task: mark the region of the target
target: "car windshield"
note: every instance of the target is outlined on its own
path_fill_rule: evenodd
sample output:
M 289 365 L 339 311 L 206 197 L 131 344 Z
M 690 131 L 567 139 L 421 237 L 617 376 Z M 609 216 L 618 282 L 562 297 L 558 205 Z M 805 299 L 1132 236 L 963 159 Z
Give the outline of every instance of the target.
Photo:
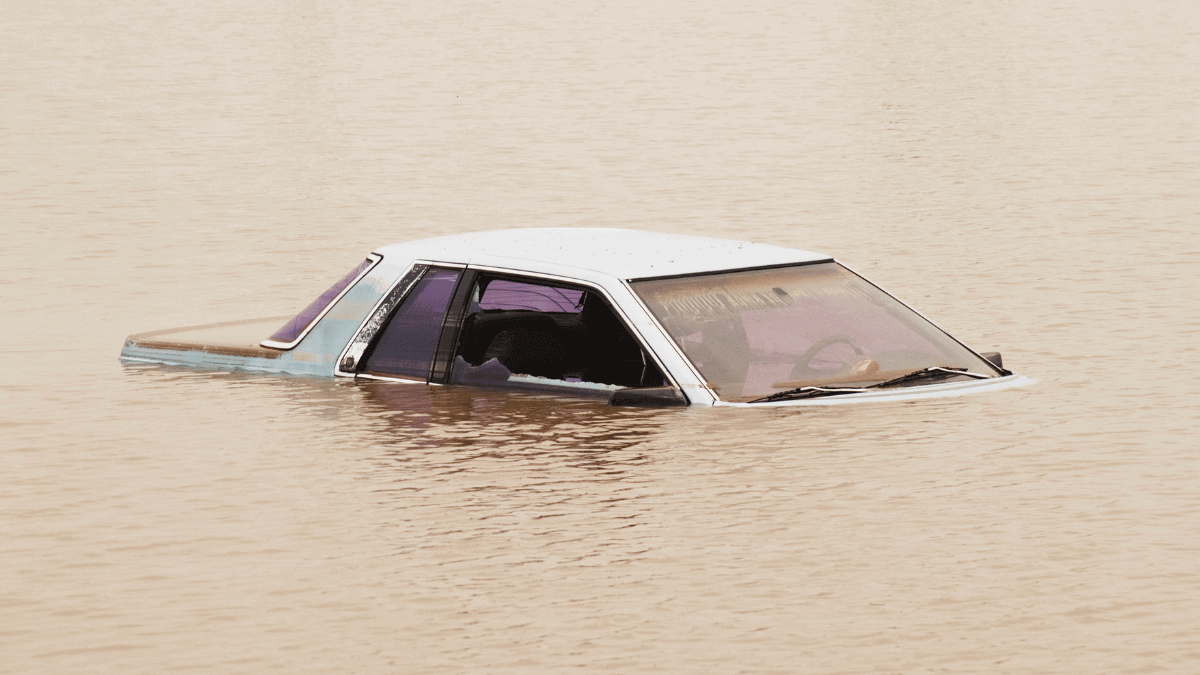
M 1000 371 L 898 301 L 836 262 L 788 267 L 631 282 L 632 287 L 723 401 L 749 401 L 790 389 L 821 386 L 854 387 L 875 385 L 929 366 L 962 369 L 994 377 Z M 928 380 L 913 380 L 912 385 L 929 384 Z

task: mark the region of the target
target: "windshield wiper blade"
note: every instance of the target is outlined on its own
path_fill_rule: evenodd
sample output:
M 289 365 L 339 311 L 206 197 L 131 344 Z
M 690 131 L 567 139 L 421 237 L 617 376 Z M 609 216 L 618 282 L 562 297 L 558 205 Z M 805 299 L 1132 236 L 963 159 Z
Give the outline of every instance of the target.
M 869 389 L 853 387 L 830 387 L 806 386 L 779 392 L 748 402 L 752 403 L 797 400 L 854 393 L 864 393 Z
M 958 368 L 938 366 L 930 366 L 880 383 L 869 385 L 871 389 L 895 386 L 921 380 L 942 378 L 961 375 L 967 376 L 977 379 L 987 379 L 991 376 L 983 374 L 971 372 L 964 368 Z
M 988 375 L 968 371 L 964 368 L 934 366 L 925 368 L 882 382 L 862 387 L 837 387 L 805 386 L 780 392 L 749 401 L 751 403 L 798 400 L 855 393 L 865 393 L 873 389 L 896 386 L 922 380 L 946 378 L 954 376 L 966 376 L 978 379 L 989 379 Z

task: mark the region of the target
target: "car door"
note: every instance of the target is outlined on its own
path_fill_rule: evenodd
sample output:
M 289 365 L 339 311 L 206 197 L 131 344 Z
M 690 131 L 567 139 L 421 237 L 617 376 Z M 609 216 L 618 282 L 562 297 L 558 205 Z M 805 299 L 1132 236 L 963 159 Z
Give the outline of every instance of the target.
M 338 361 L 338 374 L 373 379 L 402 380 L 607 398 L 619 391 L 667 390 L 630 404 L 679 405 L 687 402 L 650 351 L 635 336 L 599 289 L 579 283 L 491 269 L 479 270 L 421 263 L 415 265 L 385 296 Z

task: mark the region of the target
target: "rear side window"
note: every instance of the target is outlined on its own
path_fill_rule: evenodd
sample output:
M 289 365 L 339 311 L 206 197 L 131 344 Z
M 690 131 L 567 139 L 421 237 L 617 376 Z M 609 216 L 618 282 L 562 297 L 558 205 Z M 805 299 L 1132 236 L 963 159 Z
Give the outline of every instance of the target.
M 266 340 L 260 343 L 264 346 L 280 349 L 289 349 L 295 346 L 299 341 L 334 302 L 360 278 L 380 259 L 373 256 L 368 258 L 342 278 L 286 323 Z
M 370 374 L 426 379 L 429 375 L 433 358 L 446 313 L 461 271 L 434 268 L 425 273 L 393 314 L 366 358 L 363 370 Z

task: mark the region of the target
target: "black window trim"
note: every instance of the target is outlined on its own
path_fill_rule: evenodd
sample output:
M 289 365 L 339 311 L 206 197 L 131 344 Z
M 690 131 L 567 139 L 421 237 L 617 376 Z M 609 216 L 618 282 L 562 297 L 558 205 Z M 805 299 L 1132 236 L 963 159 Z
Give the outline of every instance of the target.
M 459 277 L 456 287 L 452 295 L 449 307 L 443 319 L 443 323 L 427 380 L 434 384 L 448 384 L 451 369 L 459 338 L 469 303 L 469 295 L 479 274 L 476 269 L 467 267 Z

